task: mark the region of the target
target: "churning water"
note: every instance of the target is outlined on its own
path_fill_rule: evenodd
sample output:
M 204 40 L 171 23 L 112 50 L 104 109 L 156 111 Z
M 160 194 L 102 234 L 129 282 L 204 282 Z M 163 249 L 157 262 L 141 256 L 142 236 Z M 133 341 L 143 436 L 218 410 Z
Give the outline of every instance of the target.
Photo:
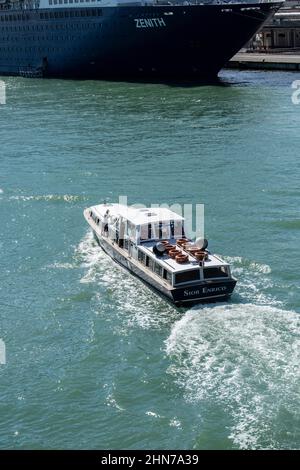
M 0 106 L 0 336 L 6 343 L 6 365 L 0 365 L 0 448 L 104 448 L 266 449 L 300 448 L 299 352 L 300 272 L 300 188 L 300 107 L 291 103 L 291 84 L 297 75 L 286 73 L 238 72 L 226 71 L 216 86 L 196 86 L 43 80 L 6 78 L 6 105 Z M 83 208 L 104 200 L 117 201 L 119 195 L 127 195 L 130 203 L 205 203 L 206 232 L 212 250 L 223 255 L 232 265 L 238 284 L 231 301 L 225 304 L 198 305 L 190 309 L 177 309 L 156 295 L 136 279 L 113 263 L 96 245 L 82 215 Z

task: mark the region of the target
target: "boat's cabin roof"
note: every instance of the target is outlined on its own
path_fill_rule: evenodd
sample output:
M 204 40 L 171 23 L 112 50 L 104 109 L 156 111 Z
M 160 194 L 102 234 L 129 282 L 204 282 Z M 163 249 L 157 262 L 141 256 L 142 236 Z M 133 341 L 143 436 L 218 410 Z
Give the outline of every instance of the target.
M 166 208 L 147 208 L 143 207 L 141 208 L 128 206 L 115 203 L 117 204 L 103 204 L 97 205 L 92 207 L 92 210 L 96 212 L 99 217 L 103 218 L 108 211 L 109 216 L 118 218 L 121 217 L 127 220 L 136 226 L 142 226 L 140 225 L 150 224 L 168 221 L 184 221 L 184 218 L 176 213 Z
M 195 269 L 199 268 L 199 263 L 193 256 L 189 256 L 187 263 L 182 264 L 178 264 L 175 259 L 171 258 L 167 253 L 161 257 L 157 257 L 153 252 L 153 247 L 156 242 L 145 242 L 142 246 L 138 247 L 147 254 L 154 258 L 162 266 L 167 268 L 171 268 L 171 271 L 175 273 L 177 272 L 188 271 L 195 267 Z M 223 266 L 229 266 L 229 264 L 225 262 L 215 254 L 208 253 L 208 257 L 205 261 L 203 265 L 206 268 L 213 268 Z M 171 240 L 170 243 L 176 243 L 176 240 Z
M 158 275 L 166 275 L 165 279 L 170 278 L 169 282 L 175 285 L 202 279 L 209 279 L 227 277 L 230 272 L 229 264 L 225 262 L 220 258 L 206 250 L 205 259 L 197 258 L 193 252 L 196 246 L 191 240 L 189 247 L 181 245 L 181 240 L 184 235 L 184 218 L 171 210 L 164 208 L 135 208 L 117 204 L 101 204 L 87 209 L 94 222 L 99 228 L 100 232 L 109 239 L 116 240 L 118 245 L 128 251 L 132 256 Z M 157 247 L 153 250 L 159 240 L 179 250 L 176 257 L 172 257 L 167 250 L 161 256 L 157 252 Z M 185 256 L 184 261 L 180 262 L 177 256 Z

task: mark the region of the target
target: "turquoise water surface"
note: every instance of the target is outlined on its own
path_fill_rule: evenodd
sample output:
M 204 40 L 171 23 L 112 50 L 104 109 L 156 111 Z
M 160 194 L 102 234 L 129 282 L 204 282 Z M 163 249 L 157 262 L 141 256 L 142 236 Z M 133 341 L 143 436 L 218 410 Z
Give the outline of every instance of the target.
M 222 71 L 220 84 L 206 86 L 3 78 L 6 85 L 6 105 L 0 105 L 0 335 L 6 345 L 6 364 L 0 364 L 0 448 L 19 449 L 264 449 L 294 449 L 300 447 L 299 318 L 300 306 L 300 107 L 291 103 L 291 84 L 299 75 L 290 73 Z M 230 302 L 177 309 L 156 295 L 136 279 L 116 265 L 96 246 L 82 214 L 83 208 L 105 200 L 117 202 L 119 195 L 127 195 L 130 203 L 204 203 L 206 235 L 212 250 L 223 255 L 232 265 L 239 284 Z

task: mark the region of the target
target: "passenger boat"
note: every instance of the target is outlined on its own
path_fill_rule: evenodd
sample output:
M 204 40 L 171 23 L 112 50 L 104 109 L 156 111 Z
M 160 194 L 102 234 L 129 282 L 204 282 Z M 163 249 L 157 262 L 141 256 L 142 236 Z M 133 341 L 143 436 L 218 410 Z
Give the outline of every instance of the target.
M 99 245 L 110 257 L 175 304 L 180 305 L 212 300 L 223 300 L 230 297 L 236 284 L 236 280 L 231 274 L 230 266 L 218 256 L 209 252 L 207 248 L 208 244 L 206 239 L 198 239 L 194 242 L 185 236 L 184 218 L 169 209 L 163 208 L 135 208 L 120 204 L 101 204 L 85 209 L 84 215 L 93 232 L 95 238 Z

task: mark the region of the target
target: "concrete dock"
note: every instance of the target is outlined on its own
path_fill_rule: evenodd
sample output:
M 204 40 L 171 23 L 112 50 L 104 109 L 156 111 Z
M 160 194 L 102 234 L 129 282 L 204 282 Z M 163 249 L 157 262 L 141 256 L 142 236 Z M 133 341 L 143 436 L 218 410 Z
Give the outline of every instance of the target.
M 254 53 L 240 52 L 233 57 L 227 64 L 227 68 L 247 69 L 268 70 L 275 70 L 296 71 L 300 71 L 300 52 L 296 53 Z

